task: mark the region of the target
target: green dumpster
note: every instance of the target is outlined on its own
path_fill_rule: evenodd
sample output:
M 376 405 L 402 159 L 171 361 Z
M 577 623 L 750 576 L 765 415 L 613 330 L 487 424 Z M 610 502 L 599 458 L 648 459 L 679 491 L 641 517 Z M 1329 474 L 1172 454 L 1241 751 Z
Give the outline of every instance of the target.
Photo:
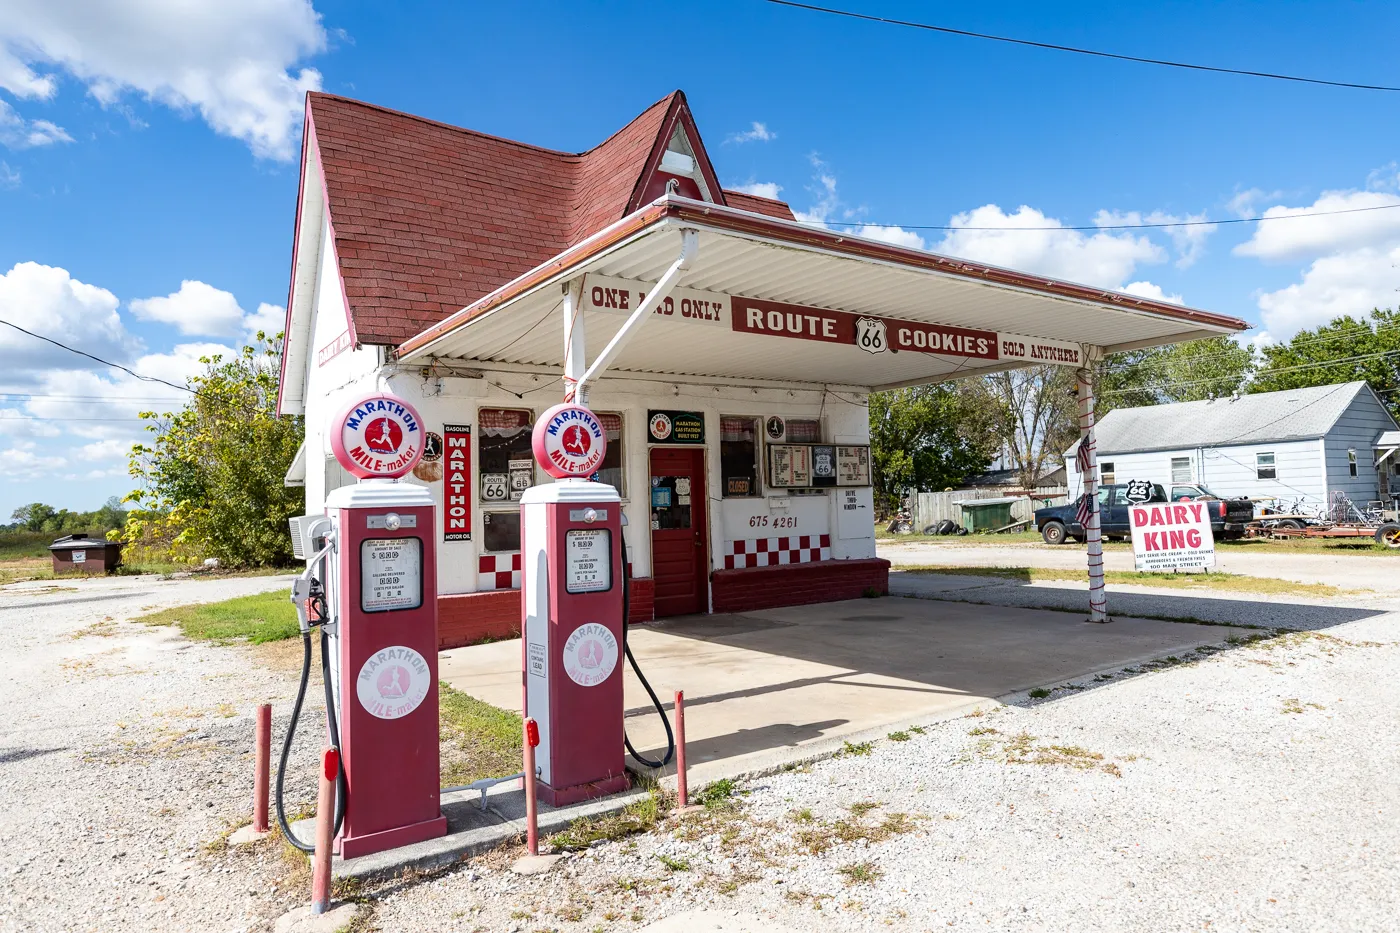
M 1018 500 L 1013 497 L 966 500 L 959 503 L 962 514 L 962 524 L 969 532 L 992 531 L 1012 524 L 1011 507 Z

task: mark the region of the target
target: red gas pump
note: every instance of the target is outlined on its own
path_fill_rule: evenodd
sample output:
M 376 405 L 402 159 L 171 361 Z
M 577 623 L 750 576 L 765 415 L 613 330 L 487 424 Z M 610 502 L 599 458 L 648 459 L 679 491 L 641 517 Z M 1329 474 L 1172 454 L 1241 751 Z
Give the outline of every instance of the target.
M 281 796 L 286 764 L 308 679 L 312 624 L 321 629 L 322 670 L 327 692 L 327 721 L 330 743 L 340 747 L 341 768 L 336 823 L 338 852 L 347 859 L 444 835 L 447 823 L 440 811 L 435 506 L 427 488 L 397 481 L 422 457 L 424 432 L 418 413 L 407 402 L 390 395 L 374 395 L 350 405 L 330 426 L 331 447 L 339 462 L 361 481 L 333 491 L 326 499 L 327 515 L 293 519 L 293 534 L 309 564 L 293 588 L 305 644 L 302 680 L 282 753 L 277 785 L 277 812 L 286 836 L 304 850 L 287 825 Z M 321 618 L 315 624 L 304 608 L 309 600 Z
M 612 486 L 582 479 L 597 472 L 606 451 L 606 432 L 596 414 L 581 405 L 565 404 L 546 410 L 534 427 L 533 442 L 537 462 L 560 482 L 530 487 L 521 498 L 523 710 L 538 723 L 540 741 L 536 753 L 540 797 L 552 807 L 617 792 L 630 786 L 624 767 L 623 688 L 620 666 L 624 640 L 624 591 L 621 498 Z

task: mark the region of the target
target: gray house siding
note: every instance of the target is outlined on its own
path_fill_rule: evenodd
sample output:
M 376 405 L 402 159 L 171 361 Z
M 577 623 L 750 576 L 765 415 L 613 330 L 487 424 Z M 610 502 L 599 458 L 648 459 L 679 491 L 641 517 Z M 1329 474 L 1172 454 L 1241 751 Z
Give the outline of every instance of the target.
M 1329 489 L 1345 492 L 1360 507 L 1379 496 L 1375 458 L 1374 443 L 1382 432 L 1396 429 L 1397 425 L 1372 391 L 1367 389 L 1360 392 L 1324 438 L 1325 458 Z M 1356 477 L 1351 475 L 1348 451 L 1355 450 L 1357 465 Z
M 1113 466 L 1113 480 L 1119 483 L 1134 479 L 1143 479 L 1169 487 L 1172 483 L 1171 461 L 1175 458 L 1190 458 L 1192 465 L 1193 482 L 1204 485 L 1220 496 L 1277 497 L 1280 505 L 1290 505 L 1298 500 L 1315 509 L 1326 501 L 1326 479 L 1323 473 L 1320 438 L 1208 448 L 1122 453 L 1107 451 L 1100 454 L 1099 463 Z M 1276 478 L 1260 480 L 1257 475 L 1257 457 L 1259 453 L 1273 453 Z M 1082 479 L 1070 458 L 1069 464 L 1069 496 L 1075 499 L 1082 490 Z

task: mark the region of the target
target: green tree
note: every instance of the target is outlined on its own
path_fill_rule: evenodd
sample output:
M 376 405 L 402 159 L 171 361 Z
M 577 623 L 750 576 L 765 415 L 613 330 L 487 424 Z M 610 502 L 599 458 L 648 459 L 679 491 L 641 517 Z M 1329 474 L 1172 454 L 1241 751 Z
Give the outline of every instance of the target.
M 924 491 L 958 485 L 967 476 L 985 470 L 998 448 L 994 418 L 969 385 L 945 383 L 873 393 L 869 398 L 872 476 L 877 511 L 884 513 L 896 507 L 903 490 L 910 487 Z
M 985 408 L 994 418 L 995 428 L 1007 467 L 1016 471 L 1023 488 L 1032 490 L 1040 477 L 1059 464 L 1061 453 L 1078 437 L 1076 392 L 1077 384 L 1076 371 L 1068 366 L 1042 365 L 996 373 L 983 377 L 978 384 Z
M 259 332 L 255 346 L 245 346 L 235 358 L 204 357 L 205 373 L 191 379 L 192 397 L 179 413 L 143 412 L 152 441 L 134 446 L 129 470 L 142 486 L 126 498 L 135 506 L 128 515 L 124 536 L 128 543 L 164 559 L 191 560 L 212 556 L 234 566 L 283 564 L 293 559 L 287 519 L 301 511 L 301 491 L 284 487 L 283 480 L 303 437 L 301 417 L 281 417 L 275 412 L 281 343 Z
M 35 502 L 19 507 L 13 511 L 11 519 L 21 524 L 26 530 L 35 532 L 42 531 L 46 522 L 56 514 L 56 510 L 47 504 Z
M 1101 416 L 1113 409 L 1227 397 L 1244 390 L 1254 368 L 1253 346 L 1240 344 L 1229 336 L 1219 336 L 1165 346 L 1124 352 L 1108 356 L 1101 368 L 1095 413 Z
M 1264 392 L 1365 380 L 1376 390 L 1393 415 L 1400 417 L 1400 311 L 1374 309 L 1366 316 L 1358 319 L 1348 315 L 1333 319 L 1330 323 L 1296 334 L 1289 342 L 1262 348 L 1264 360 L 1249 388 L 1250 392 Z

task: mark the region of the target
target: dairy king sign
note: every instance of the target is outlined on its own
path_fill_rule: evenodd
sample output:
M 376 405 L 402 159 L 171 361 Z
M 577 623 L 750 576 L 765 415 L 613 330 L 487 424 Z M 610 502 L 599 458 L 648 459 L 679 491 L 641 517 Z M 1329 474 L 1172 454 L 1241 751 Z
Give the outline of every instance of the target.
M 1213 535 L 1206 502 L 1134 504 L 1129 507 L 1131 538 L 1136 571 L 1208 570 L 1214 567 L 1215 557 Z

